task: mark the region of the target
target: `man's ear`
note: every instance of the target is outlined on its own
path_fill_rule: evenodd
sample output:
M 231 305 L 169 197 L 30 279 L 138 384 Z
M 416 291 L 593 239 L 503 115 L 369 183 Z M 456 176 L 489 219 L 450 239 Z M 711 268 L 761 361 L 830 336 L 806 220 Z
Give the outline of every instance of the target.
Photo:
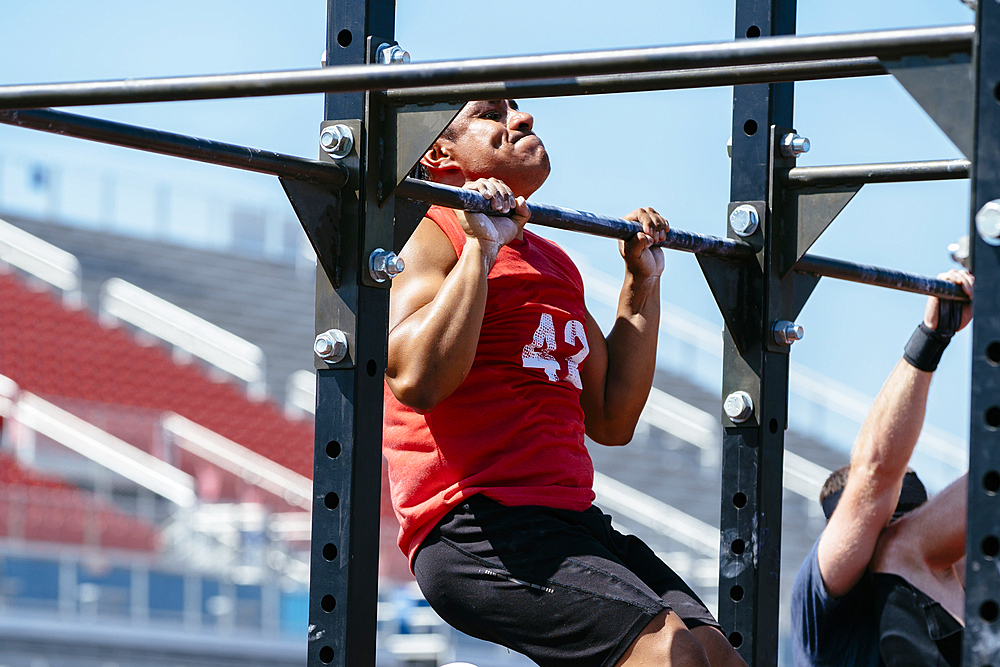
M 420 160 L 420 162 L 427 170 L 431 174 L 435 181 L 451 180 L 446 176 L 455 176 L 456 172 L 460 177 L 461 169 L 458 163 L 451 156 L 447 146 L 444 146 L 441 141 L 436 141 Z

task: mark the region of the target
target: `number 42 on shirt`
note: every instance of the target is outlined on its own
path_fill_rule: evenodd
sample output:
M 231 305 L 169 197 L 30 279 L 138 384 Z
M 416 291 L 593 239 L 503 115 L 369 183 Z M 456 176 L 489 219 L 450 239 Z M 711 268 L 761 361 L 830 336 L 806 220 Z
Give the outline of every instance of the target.
M 538 368 L 544 371 L 549 381 L 556 382 L 560 380 L 559 374 L 561 364 L 554 354 L 557 348 L 556 328 L 551 314 L 543 313 L 540 318 L 540 322 L 531 342 L 524 346 L 522 352 L 522 365 L 526 368 Z M 582 391 L 582 383 L 578 367 L 589 354 L 589 350 L 584 323 L 572 319 L 566 322 L 563 333 L 563 343 L 575 347 L 577 340 L 582 345 L 581 349 L 572 355 L 565 357 L 566 367 L 566 374 L 562 379 L 569 382 Z

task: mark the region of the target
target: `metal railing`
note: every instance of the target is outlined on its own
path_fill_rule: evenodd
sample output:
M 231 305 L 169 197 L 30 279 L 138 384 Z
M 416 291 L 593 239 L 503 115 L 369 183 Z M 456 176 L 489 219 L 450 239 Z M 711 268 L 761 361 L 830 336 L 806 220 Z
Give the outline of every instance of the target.
M 112 278 L 105 282 L 101 289 L 100 309 L 101 317 L 122 320 L 185 351 L 246 382 L 249 397 L 261 399 L 266 395 L 264 353 L 259 347 L 177 306 L 119 278 Z
M 173 444 L 213 464 L 282 499 L 289 504 L 308 510 L 312 508 L 312 484 L 311 480 L 283 466 L 176 413 L 166 412 L 161 422 L 164 432 L 170 435 Z
M 80 264 L 76 257 L 0 219 L 0 263 L 6 263 L 52 285 L 62 291 L 65 303 L 72 307 L 80 307 L 83 302 L 81 288 L 81 271 Z
M 167 463 L 127 443 L 86 421 L 31 393 L 19 391 L 16 384 L 8 378 L 0 376 L 0 415 L 11 419 L 27 429 L 43 435 L 181 507 L 190 507 L 196 502 L 194 478 Z

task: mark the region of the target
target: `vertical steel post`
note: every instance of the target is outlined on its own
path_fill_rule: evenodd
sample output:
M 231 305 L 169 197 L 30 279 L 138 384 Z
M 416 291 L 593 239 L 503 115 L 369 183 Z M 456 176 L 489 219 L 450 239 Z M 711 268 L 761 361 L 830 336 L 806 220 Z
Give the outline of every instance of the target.
M 368 93 L 326 95 L 324 120 L 342 122 L 360 129 L 355 138 L 359 159 L 358 176 L 340 192 L 339 220 L 333 214 L 327 224 L 335 270 L 326 272 L 320 263 L 317 272 L 317 331 L 336 328 L 346 333 L 350 344 L 346 360 L 329 365 L 317 359 L 317 386 L 308 659 L 308 667 L 372 667 L 375 657 L 383 377 L 386 363 L 388 288 L 372 286 L 367 274 L 370 241 L 380 236 L 392 240 L 392 203 L 378 209 L 371 174 L 378 175 L 378 111 L 373 114 Z M 394 0 L 328 0 L 328 27 L 325 63 L 329 65 L 363 64 L 371 61 L 373 35 L 390 40 L 394 33 Z
M 1000 248 L 995 223 L 1000 217 L 1000 212 L 990 213 L 989 203 L 1000 204 L 1000 41 L 1000 3 L 979 1 L 977 15 L 977 40 L 974 47 L 973 64 L 976 82 L 975 109 L 975 140 L 972 158 L 971 228 L 970 233 L 973 267 L 976 278 L 975 315 L 973 329 L 967 549 L 965 628 L 963 659 L 964 667 L 980 667 L 1000 664 L 1000 502 L 1000 316 Z
M 783 438 L 787 420 L 788 352 L 769 345 L 771 318 L 788 303 L 788 290 L 774 289 L 778 279 L 779 208 L 772 205 L 772 126 L 792 127 L 793 83 L 734 86 L 734 104 L 730 211 L 738 204 L 750 204 L 758 210 L 762 224 L 760 261 L 738 269 L 738 280 L 744 287 L 738 296 L 744 315 L 727 318 L 724 349 L 723 398 L 737 391 L 747 392 L 755 405 L 750 420 L 737 424 L 723 416 L 724 429 L 722 478 L 719 619 L 733 644 L 751 667 L 773 666 L 777 664 Z M 796 0 L 736 0 L 736 39 L 795 34 Z

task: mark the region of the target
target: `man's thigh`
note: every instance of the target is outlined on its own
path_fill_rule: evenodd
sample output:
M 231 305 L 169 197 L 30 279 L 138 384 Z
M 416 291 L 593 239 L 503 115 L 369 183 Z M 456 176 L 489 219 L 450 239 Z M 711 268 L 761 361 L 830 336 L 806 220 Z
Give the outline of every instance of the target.
M 640 539 L 632 535 L 624 535 L 611 529 L 611 548 L 613 553 L 672 609 L 684 621 L 688 628 L 694 628 L 705 625 L 721 629 L 718 623 L 694 591 Z
M 498 643 L 528 655 L 542 666 L 612 666 L 655 616 L 669 607 L 656 592 L 623 562 L 601 527 L 607 518 L 595 512 L 566 512 L 537 507 L 504 507 L 482 496 L 475 496 L 451 512 L 425 541 L 415 559 L 416 578 L 432 607 L 449 623 L 468 634 Z

